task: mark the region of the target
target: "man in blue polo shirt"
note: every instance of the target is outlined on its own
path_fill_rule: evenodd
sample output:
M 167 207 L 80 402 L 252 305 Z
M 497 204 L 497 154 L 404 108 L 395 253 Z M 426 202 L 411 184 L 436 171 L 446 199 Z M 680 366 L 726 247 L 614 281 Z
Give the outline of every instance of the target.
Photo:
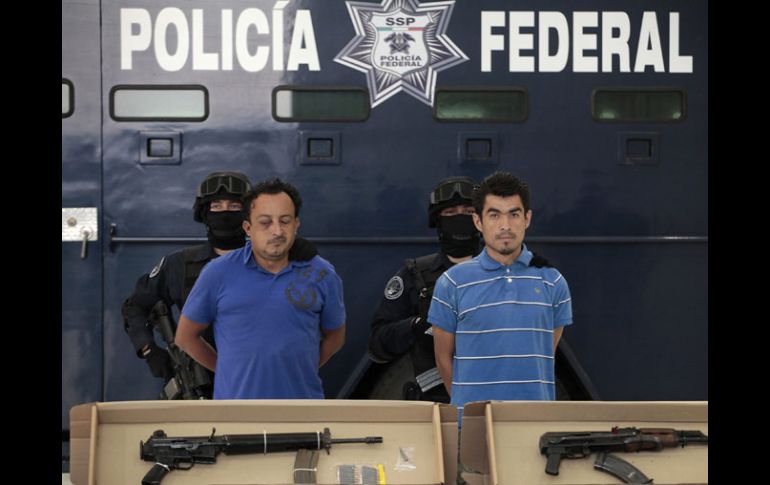
M 176 335 L 176 344 L 205 367 L 215 371 L 214 399 L 238 399 L 325 398 L 318 370 L 344 344 L 345 322 L 342 282 L 331 264 L 318 255 L 307 261 L 289 261 L 288 256 L 300 224 L 298 215 L 302 202 L 299 191 L 293 186 L 277 178 L 258 184 L 244 196 L 243 205 L 246 216 L 243 227 L 250 240 L 245 246 L 220 257 L 205 266 L 183 308 Z M 200 335 L 209 325 L 213 325 L 216 351 Z
M 474 223 L 483 236 L 485 248 L 479 255 L 446 271 L 437 282 L 427 319 L 433 326 L 435 351 L 438 369 L 451 396 L 451 401 L 461 412 L 465 403 L 482 400 L 555 400 L 554 354 L 565 325 L 572 324 L 571 296 L 566 281 L 559 271 L 551 267 L 535 267 L 531 265 L 532 254 L 522 242 L 532 218 L 529 189 L 525 183 L 508 173 L 496 172 L 485 179 L 473 192 Z

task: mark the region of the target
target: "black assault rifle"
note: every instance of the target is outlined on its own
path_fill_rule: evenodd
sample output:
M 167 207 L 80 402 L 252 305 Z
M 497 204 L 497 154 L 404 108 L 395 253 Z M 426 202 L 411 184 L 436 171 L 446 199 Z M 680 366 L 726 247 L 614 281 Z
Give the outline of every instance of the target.
M 211 398 L 212 383 L 207 370 L 183 351 L 174 343 L 175 337 L 175 331 L 167 305 L 161 300 L 154 305 L 149 316 L 150 323 L 157 327 L 167 347 L 172 363 L 174 375 L 168 381 L 161 392 L 159 398 L 169 400 L 181 399 L 190 400 Z
M 215 436 L 215 427 L 210 436 L 184 437 L 168 437 L 163 430 L 156 430 L 147 442 L 140 442 L 140 456 L 142 460 L 156 462 L 142 480 L 142 485 L 158 485 L 166 474 L 175 469 L 188 470 L 196 463 L 207 464 L 216 463 L 217 457 L 221 452 L 230 455 L 295 451 L 302 449 L 313 450 L 325 449 L 329 453 L 332 444 L 356 443 L 383 443 L 382 437 L 372 436 L 361 438 L 332 439 L 329 428 L 324 428 L 324 432 L 282 433 L 270 433 L 238 435 L 225 435 Z
M 593 467 L 611 474 L 626 483 L 652 483 L 652 479 L 647 477 L 631 464 L 609 453 L 615 451 L 631 452 L 636 451 L 655 451 L 690 444 L 708 444 L 708 437 L 699 431 L 682 431 L 666 428 L 621 428 L 615 427 L 609 432 L 546 432 L 540 438 L 539 445 L 541 454 L 548 456 L 545 473 L 558 476 L 560 463 L 563 458 L 583 458 L 593 453 L 599 453 Z

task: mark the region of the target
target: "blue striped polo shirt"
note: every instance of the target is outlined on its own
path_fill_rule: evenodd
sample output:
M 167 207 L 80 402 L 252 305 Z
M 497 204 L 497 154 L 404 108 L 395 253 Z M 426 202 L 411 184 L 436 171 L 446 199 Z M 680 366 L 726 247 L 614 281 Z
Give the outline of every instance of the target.
M 551 267 L 530 267 L 532 253 L 523 245 L 521 254 L 511 265 L 506 266 L 492 259 L 485 248 L 477 257 L 449 268 L 437 281 L 427 319 L 431 324 L 455 335 L 455 352 L 453 364 L 451 403 L 461 410 L 465 403 L 482 400 L 555 400 L 555 386 L 553 329 L 572 324 L 571 298 L 567 283 L 559 271 Z

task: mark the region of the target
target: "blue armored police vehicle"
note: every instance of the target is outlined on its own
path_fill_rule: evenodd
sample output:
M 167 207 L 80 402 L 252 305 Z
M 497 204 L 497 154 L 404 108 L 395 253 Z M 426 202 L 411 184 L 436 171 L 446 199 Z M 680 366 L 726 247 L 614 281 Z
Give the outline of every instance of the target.
M 347 322 L 347 343 L 321 370 L 326 398 L 363 398 L 372 372 L 367 350 L 370 321 L 386 283 L 406 259 L 436 251 L 436 232 L 427 225 L 428 192 L 438 181 L 449 176 L 467 176 L 479 181 L 496 170 L 509 171 L 530 183 L 534 218 L 525 239 L 529 247 L 546 256 L 569 280 L 574 316 L 557 359 L 578 400 L 707 400 L 708 262 L 707 184 L 708 164 L 708 3 L 695 0 L 610 1 L 402 0 L 225 0 L 62 0 L 62 439 L 66 456 L 69 408 L 83 402 L 156 399 L 164 382 L 151 375 L 124 332 L 121 306 L 140 275 L 150 272 L 164 254 L 205 241 L 204 228 L 193 219 L 192 206 L 198 185 L 210 171 L 238 171 L 255 181 L 277 176 L 298 186 L 304 200 L 300 235 L 312 241 L 343 279 Z

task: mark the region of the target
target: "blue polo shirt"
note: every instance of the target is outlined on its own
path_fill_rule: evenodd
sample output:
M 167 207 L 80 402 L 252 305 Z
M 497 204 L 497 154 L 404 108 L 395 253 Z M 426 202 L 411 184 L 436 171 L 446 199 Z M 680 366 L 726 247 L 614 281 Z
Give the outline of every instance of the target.
M 342 282 L 331 264 L 318 255 L 308 261 L 293 261 L 277 274 L 262 269 L 253 258 L 251 242 L 216 259 L 205 266 L 185 303 L 182 314 L 196 322 L 212 324 L 218 353 L 214 385 L 214 399 L 276 399 L 297 398 L 324 399 L 322 383 L 318 373 L 320 354 L 321 329 L 330 330 L 341 327 L 345 321 Z
M 567 283 L 557 269 L 546 267 L 530 267 L 532 254 L 524 245 L 521 254 L 509 267 L 492 259 L 485 248 L 477 257 L 449 268 L 437 281 L 428 315 L 428 322 L 455 335 L 455 353 L 453 363 L 451 402 L 461 410 L 465 403 L 482 400 L 555 400 L 555 381 L 553 335 L 555 329 L 572 323 L 571 299 Z

